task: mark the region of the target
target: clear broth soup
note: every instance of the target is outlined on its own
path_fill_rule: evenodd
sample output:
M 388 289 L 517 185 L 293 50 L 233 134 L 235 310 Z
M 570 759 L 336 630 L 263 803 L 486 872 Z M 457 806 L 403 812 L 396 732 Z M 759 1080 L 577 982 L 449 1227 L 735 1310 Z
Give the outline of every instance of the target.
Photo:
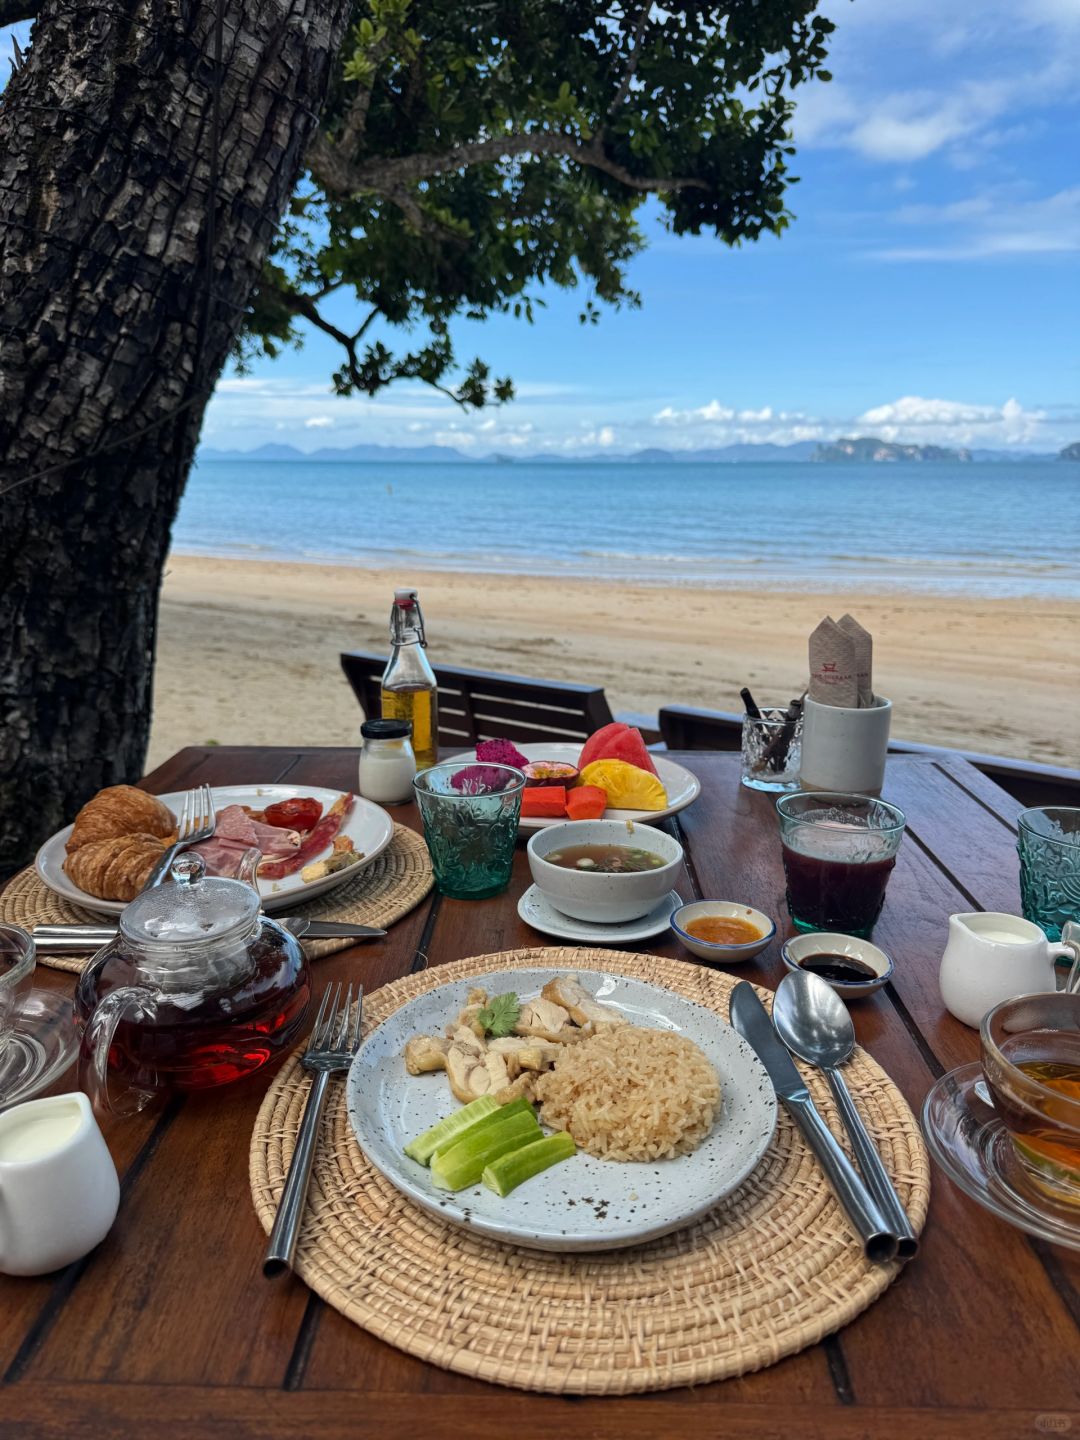
M 662 856 L 648 850 L 636 847 L 605 844 L 581 844 L 546 853 L 542 858 L 548 862 L 563 868 L 600 873 L 633 873 L 647 871 L 662 867 L 668 862 Z

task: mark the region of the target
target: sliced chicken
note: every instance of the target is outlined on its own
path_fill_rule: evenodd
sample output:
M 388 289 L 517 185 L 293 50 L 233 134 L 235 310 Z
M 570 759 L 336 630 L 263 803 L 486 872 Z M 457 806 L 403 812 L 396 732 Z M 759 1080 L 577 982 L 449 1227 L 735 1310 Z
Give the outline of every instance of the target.
M 414 1076 L 446 1068 L 449 1042 L 439 1036 L 414 1036 L 407 1042 L 404 1053 L 407 1073 Z
M 514 1027 L 515 1035 L 535 1037 L 554 1043 L 572 1039 L 573 1024 L 568 1010 L 561 1005 L 542 997 L 522 1002 L 520 1016 Z
M 477 1014 L 488 1004 L 487 992 L 481 988 L 475 988 L 469 992 L 466 1004 L 452 1024 L 447 1026 L 446 1033 L 449 1037 L 457 1030 L 461 1028 L 468 1028 L 478 1040 L 483 1040 L 485 1032 L 476 1019 Z
M 523 1071 L 516 1079 L 497 1093 L 494 1097 L 500 1105 L 505 1105 L 522 1095 L 532 1103 L 534 1097 L 534 1087 L 537 1077 L 536 1073 L 531 1071 Z
M 522 1071 L 539 1072 L 553 1067 L 563 1048 L 558 1044 L 524 1037 L 505 1037 L 489 1041 L 487 1051 L 502 1055 L 505 1059 L 511 1079 Z
M 596 1001 L 585 989 L 576 976 L 560 976 L 546 984 L 541 993 L 543 998 L 565 1008 L 576 1023 L 580 1026 L 592 1025 L 596 1030 L 628 1023 L 620 1013 Z

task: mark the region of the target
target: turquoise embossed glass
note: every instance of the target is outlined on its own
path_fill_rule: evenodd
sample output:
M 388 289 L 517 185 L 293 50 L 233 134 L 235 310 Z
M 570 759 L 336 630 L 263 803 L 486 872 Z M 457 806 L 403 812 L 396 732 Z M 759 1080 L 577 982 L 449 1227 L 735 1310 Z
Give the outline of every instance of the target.
M 521 771 L 509 766 L 468 762 L 447 762 L 419 773 L 414 785 L 437 886 L 443 894 L 455 899 L 478 900 L 497 895 L 507 888 L 512 869 L 525 778 Z
M 1070 921 L 1080 921 L 1080 808 L 1060 807 L 1038 807 L 1022 811 L 1018 819 L 1018 849 L 1020 861 L 1020 885 L 1023 916 L 1041 927 L 1049 940 L 1060 940 L 1063 925 Z

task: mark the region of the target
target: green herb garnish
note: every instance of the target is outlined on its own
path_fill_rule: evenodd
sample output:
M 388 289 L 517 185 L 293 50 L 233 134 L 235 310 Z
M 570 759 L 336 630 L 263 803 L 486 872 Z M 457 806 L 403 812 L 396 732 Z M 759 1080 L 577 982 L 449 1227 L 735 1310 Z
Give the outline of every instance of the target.
M 510 1035 L 520 1016 L 520 1003 L 516 993 L 511 992 L 494 997 L 489 1004 L 477 1013 L 476 1020 L 486 1034 L 498 1038 Z

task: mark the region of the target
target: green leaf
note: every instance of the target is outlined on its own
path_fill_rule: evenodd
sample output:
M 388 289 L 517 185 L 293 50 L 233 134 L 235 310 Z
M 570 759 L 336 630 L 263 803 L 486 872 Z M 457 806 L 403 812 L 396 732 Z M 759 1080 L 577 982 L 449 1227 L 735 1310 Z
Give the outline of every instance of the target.
M 519 1019 L 521 1007 L 516 993 L 511 992 L 494 997 L 488 1005 L 479 1011 L 476 1017 L 477 1021 L 485 1032 L 495 1038 L 508 1036 Z

